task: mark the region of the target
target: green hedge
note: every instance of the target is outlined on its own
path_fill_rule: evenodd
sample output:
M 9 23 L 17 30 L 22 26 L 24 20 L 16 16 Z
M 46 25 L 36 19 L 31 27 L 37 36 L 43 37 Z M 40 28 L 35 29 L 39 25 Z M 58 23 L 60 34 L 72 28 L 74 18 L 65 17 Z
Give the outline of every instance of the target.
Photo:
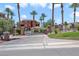
M 21 30 L 19 28 L 18 30 L 17 28 L 16 33 L 21 34 Z
M 44 33 L 46 29 L 44 28 L 40 28 L 40 32 Z

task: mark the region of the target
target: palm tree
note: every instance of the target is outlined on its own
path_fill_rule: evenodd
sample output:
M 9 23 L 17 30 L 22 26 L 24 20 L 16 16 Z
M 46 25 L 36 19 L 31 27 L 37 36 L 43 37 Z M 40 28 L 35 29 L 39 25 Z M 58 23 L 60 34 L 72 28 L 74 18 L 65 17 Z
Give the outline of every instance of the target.
M 12 12 L 10 8 L 6 8 L 5 10 L 7 14 L 7 18 L 9 19 L 10 15 Z
M 46 16 L 43 12 L 41 15 L 41 19 L 43 22 L 43 27 L 44 25 L 44 20 Z
M 63 3 L 61 3 L 61 11 L 62 23 L 62 31 L 64 27 L 64 11 L 63 6 L 64 8 Z
M 67 24 L 66 20 L 64 23 L 65 27 L 65 31 L 67 31 L 68 22 Z
M 52 19 L 51 26 L 51 30 L 54 30 L 55 29 L 54 18 L 54 7 L 55 3 L 52 3 Z
M 42 17 L 42 15 L 39 20 L 40 20 L 41 28 L 42 26 L 42 19 L 43 21 Z
M 52 3 L 52 26 L 54 26 L 54 3 Z
M 35 15 L 37 15 L 37 13 L 34 9 L 31 13 L 31 14 L 33 17 L 33 28 L 35 25 L 34 23 L 35 19 Z
M 18 12 L 19 24 L 19 29 L 20 27 L 20 6 L 18 2 L 17 4 L 17 8 Z
M 74 32 L 75 30 L 75 26 L 76 14 L 76 8 L 79 7 L 79 4 L 78 3 L 74 3 L 71 5 L 69 6 L 74 9 L 74 19 L 73 17 L 74 21 Z
M 33 20 L 35 20 L 35 15 L 37 15 L 37 13 L 34 9 L 31 13 L 32 16 L 33 14 Z
M 11 14 L 11 19 L 13 19 L 14 14 L 11 10 L 10 16 Z

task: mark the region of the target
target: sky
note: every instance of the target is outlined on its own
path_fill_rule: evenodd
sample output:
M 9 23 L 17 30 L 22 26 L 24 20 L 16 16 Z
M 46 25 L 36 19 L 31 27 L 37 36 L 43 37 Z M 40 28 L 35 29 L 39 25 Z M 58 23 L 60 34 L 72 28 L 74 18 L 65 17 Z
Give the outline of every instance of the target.
M 41 21 L 39 19 L 42 13 L 45 13 L 46 17 L 47 16 L 44 21 L 46 22 L 47 21 L 53 17 L 51 17 L 52 15 L 52 7 L 51 3 L 20 3 L 20 12 L 21 16 L 20 16 L 22 21 L 22 19 L 32 20 L 32 15 L 30 14 L 34 9 L 37 13 L 37 14 L 35 18 L 37 21 Z M 16 23 L 17 22 L 19 21 L 18 17 L 17 8 L 17 4 L 15 3 L 0 3 L 0 12 L 6 13 L 5 12 L 5 8 L 7 8 L 7 7 L 11 9 L 13 11 L 14 15 L 13 19 Z M 64 3 L 64 21 L 67 21 L 69 23 L 73 22 L 73 8 L 68 7 L 72 4 L 70 3 Z M 60 4 L 55 4 L 55 13 L 54 11 L 55 17 L 55 23 L 60 24 L 61 22 L 61 9 Z M 76 15 L 76 22 L 79 22 L 79 8 L 77 8 Z

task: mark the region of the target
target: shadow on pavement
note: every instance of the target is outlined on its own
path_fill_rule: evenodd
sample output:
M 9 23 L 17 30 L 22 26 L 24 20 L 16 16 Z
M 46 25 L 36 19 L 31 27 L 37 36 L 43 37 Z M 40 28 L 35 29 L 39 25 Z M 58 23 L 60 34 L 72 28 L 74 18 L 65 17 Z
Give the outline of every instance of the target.
M 10 42 L 12 40 L 17 40 L 21 38 L 10 38 Z

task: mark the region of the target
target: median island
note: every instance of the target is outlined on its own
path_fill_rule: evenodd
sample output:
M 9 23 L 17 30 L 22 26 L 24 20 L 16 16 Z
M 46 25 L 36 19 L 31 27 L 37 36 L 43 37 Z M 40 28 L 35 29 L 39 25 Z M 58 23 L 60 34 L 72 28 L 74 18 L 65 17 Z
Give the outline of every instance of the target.
M 64 33 L 53 34 L 53 33 L 48 34 L 48 37 L 52 38 L 63 39 L 68 39 L 75 40 L 79 40 L 79 32 L 66 32 Z

